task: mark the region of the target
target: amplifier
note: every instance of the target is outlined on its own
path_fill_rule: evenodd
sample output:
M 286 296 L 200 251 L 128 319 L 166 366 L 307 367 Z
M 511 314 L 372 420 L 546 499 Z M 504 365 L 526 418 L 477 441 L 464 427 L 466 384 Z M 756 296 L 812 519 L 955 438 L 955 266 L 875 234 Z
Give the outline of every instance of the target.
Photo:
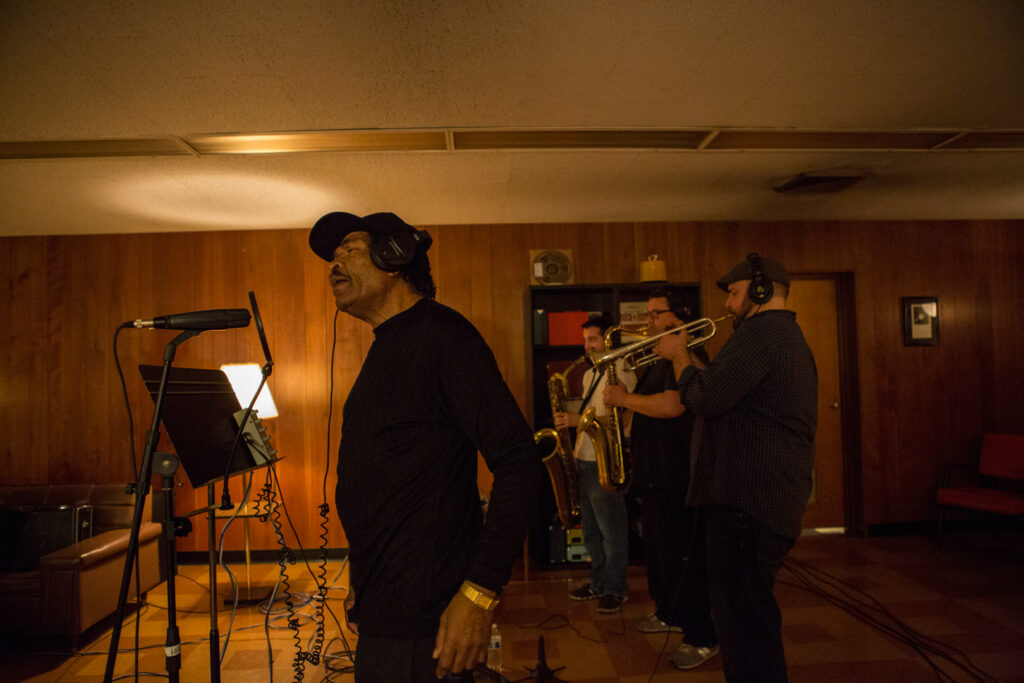
M 10 543 L 9 564 L 5 562 L 6 569 L 13 571 L 25 571 L 35 569 L 40 557 L 92 536 L 93 510 L 91 505 L 39 505 L 7 507 L 3 509 L 0 521 L 4 529 L 3 535 Z

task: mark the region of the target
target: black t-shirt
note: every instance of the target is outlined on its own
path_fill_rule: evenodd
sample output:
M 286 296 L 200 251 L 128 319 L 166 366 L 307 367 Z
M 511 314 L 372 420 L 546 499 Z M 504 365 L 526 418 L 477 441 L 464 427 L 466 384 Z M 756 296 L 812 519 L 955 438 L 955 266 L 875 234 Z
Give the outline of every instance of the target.
M 345 404 L 338 466 L 337 509 L 350 544 L 352 585 L 357 599 L 352 613 L 362 633 L 377 637 L 420 638 L 435 635 L 440 615 L 465 578 L 498 592 L 507 582 L 523 538 L 537 508 L 536 498 L 544 473 L 530 430 L 503 380 L 489 348 L 474 327 L 458 312 L 425 298 L 374 329 L 375 339 Z M 481 532 L 482 517 L 477 484 L 477 449 L 495 476 L 486 526 Z
M 689 483 L 689 452 L 694 419 L 693 415 L 688 411 L 674 418 L 656 418 L 634 413 L 631 427 L 630 446 L 633 459 L 631 479 L 634 487 L 649 487 L 678 490 L 684 496 Z M 648 367 L 645 373 L 639 377 L 634 393 L 640 395 L 651 395 L 678 390 L 671 361 L 661 360 Z

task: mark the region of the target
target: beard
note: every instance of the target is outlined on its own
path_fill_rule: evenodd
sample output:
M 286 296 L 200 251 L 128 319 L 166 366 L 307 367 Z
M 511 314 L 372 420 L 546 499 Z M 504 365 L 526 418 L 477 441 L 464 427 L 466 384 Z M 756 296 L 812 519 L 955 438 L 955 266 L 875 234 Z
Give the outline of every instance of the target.
M 738 310 L 728 312 L 733 314 L 732 322 L 734 331 L 738 329 L 744 321 L 749 317 L 754 306 L 753 302 L 746 298 L 743 301 Z

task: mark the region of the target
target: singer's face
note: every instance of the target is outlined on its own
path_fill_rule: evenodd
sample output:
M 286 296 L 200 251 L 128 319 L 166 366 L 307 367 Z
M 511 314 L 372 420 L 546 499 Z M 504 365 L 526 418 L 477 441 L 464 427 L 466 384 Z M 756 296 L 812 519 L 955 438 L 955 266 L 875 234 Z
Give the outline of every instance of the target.
M 372 263 L 369 252 L 370 237 L 367 232 L 350 232 L 335 251 L 330 267 L 330 282 L 338 309 L 355 317 L 365 319 L 382 306 L 387 294 L 388 274 L 378 268 Z

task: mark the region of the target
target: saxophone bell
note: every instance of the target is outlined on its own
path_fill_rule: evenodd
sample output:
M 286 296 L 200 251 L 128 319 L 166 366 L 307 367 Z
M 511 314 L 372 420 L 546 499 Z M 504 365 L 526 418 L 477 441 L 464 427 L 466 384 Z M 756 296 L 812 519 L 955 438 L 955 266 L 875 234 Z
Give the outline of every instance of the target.
M 579 525 L 581 517 L 578 478 L 578 469 L 572 449 L 569 429 L 562 429 L 543 428 L 534 434 L 535 443 L 551 442 L 550 451 L 542 459 L 548 471 L 554 494 L 560 522 L 567 529 Z M 588 356 L 582 355 L 561 372 L 554 373 L 549 377 L 548 384 L 549 396 L 553 417 L 556 413 L 565 412 L 565 404 L 568 394 L 568 376 L 575 367 L 588 360 Z

